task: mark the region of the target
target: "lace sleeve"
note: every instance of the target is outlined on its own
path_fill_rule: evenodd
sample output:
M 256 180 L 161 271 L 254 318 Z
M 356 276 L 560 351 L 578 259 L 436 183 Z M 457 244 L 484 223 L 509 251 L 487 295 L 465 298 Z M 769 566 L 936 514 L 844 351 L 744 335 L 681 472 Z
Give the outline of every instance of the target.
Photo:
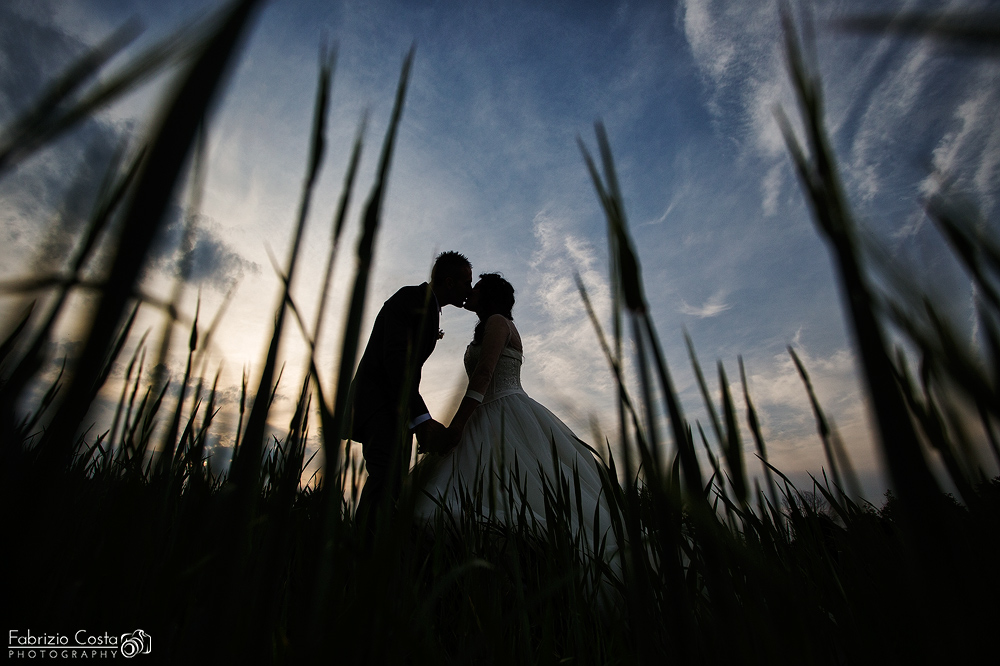
M 485 394 L 490 384 L 497 363 L 511 336 L 511 329 L 507 319 L 501 315 L 496 314 L 487 319 L 482 346 L 482 350 L 477 364 L 470 378 L 467 395 L 474 394 L 480 396 Z

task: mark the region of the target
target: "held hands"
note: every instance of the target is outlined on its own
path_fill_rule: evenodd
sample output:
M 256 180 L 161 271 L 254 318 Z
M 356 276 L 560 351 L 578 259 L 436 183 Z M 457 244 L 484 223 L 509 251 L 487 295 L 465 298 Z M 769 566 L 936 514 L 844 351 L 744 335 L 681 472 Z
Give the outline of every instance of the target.
M 444 431 L 441 442 L 443 447 L 441 453 L 445 453 L 455 448 L 460 442 L 465 426 L 474 410 L 480 405 L 479 401 L 465 396 L 449 426 Z
M 432 419 L 421 424 L 415 429 L 418 442 L 417 453 L 444 455 L 456 447 L 461 436 L 461 428 L 447 427 Z
M 475 408 L 479 406 L 479 401 L 465 396 L 450 425 L 446 427 L 432 419 L 425 421 L 416 427 L 414 431 L 418 441 L 418 453 L 431 453 L 439 455 L 444 455 L 456 447 L 460 441 L 465 425 Z
M 462 435 L 462 428 L 455 428 L 455 423 L 444 429 L 441 439 L 441 452 L 442 454 L 446 453 L 457 447 Z
M 420 423 L 414 430 L 417 438 L 418 445 L 417 447 L 418 453 L 442 453 L 440 448 L 446 429 L 442 424 L 432 419 Z

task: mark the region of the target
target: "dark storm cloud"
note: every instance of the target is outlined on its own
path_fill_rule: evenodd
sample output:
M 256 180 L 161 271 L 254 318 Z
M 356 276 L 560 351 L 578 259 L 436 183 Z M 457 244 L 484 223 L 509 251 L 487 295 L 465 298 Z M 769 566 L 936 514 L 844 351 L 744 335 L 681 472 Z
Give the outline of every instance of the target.
M 218 232 L 218 225 L 209 218 L 199 215 L 195 221 L 193 237 L 188 248 L 182 248 L 184 241 L 185 218 L 180 208 L 175 205 L 168 210 L 166 222 L 160 232 L 151 250 L 150 269 L 178 277 L 184 270 L 189 283 L 211 286 L 224 291 L 240 281 L 248 273 L 260 273 L 259 265 L 244 258 L 222 239 Z
M 31 16 L 32 3 L 0 3 L 0 100 L 0 121 L 6 124 L 13 117 L 25 111 L 33 100 L 37 99 L 54 74 L 66 68 L 69 63 L 84 53 L 85 47 L 82 42 Z
M 0 195 L 5 211 L 6 237 L 34 243 L 35 266 L 40 270 L 52 270 L 63 262 L 94 204 L 94 199 L 116 146 L 124 139 L 117 129 L 94 118 L 84 120 L 71 132 L 42 149 L 0 177 Z M 6 127 L 30 108 L 50 83 L 86 51 L 86 47 L 78 40 L 29 15 L 19 13 L 17 9 L 31 11 L 32 5 L 0 3 L 0 128 Z
M 5 237 L 31 244 L 34 271 L 47 272 L 63 267 L 94 206 L 96 196 L 117 147 L 126 141 L 128 133 L 94 118 L 88 118 L 72 131 L 5 174 L 0 174 L 0 199 L 5 210 Z M 86 51 L 86 45 L 46 23 L 46 16 L 32 4 L 0 4 L 0 127 L 7 125 L 30 108 L 50 83 Z M 175 205 L 168 213 L 157 244 L 152 250 L 150 271 L 164 271 L 172 275 L 178 275 L 185 254 L 188 281 L 225 290 L 248 273 L 259 272 L 259 267 L 233 251 L 219 235 L 210 220 L 200 219 L 192 242 L 184 253 L 180 249 L 183 227 L 181 211 Z

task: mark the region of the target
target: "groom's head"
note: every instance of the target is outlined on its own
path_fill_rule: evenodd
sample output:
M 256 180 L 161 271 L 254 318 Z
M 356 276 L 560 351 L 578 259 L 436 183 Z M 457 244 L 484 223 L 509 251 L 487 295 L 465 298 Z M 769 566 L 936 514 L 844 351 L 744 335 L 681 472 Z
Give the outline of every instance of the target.
M 436 259 L 432 271 L 431 281 L 432 287 L 440 305 L 453 305 L 458 307 L 462 306 L 472 289 L 472 267 L 468 258 L 457 252 L 449 251 L 441 253 Z

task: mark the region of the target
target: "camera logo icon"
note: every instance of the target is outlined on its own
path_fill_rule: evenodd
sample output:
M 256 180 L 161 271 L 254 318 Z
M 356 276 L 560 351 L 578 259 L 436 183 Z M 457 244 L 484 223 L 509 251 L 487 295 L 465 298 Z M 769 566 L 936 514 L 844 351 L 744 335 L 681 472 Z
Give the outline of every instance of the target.
M 120 641 L 120 653 L 122 657 L 129 658 L 133 657 L 139 654 L 149 654 L 151 651 L 151 636 L 139 628 L 130 634 L 122 634 Z

